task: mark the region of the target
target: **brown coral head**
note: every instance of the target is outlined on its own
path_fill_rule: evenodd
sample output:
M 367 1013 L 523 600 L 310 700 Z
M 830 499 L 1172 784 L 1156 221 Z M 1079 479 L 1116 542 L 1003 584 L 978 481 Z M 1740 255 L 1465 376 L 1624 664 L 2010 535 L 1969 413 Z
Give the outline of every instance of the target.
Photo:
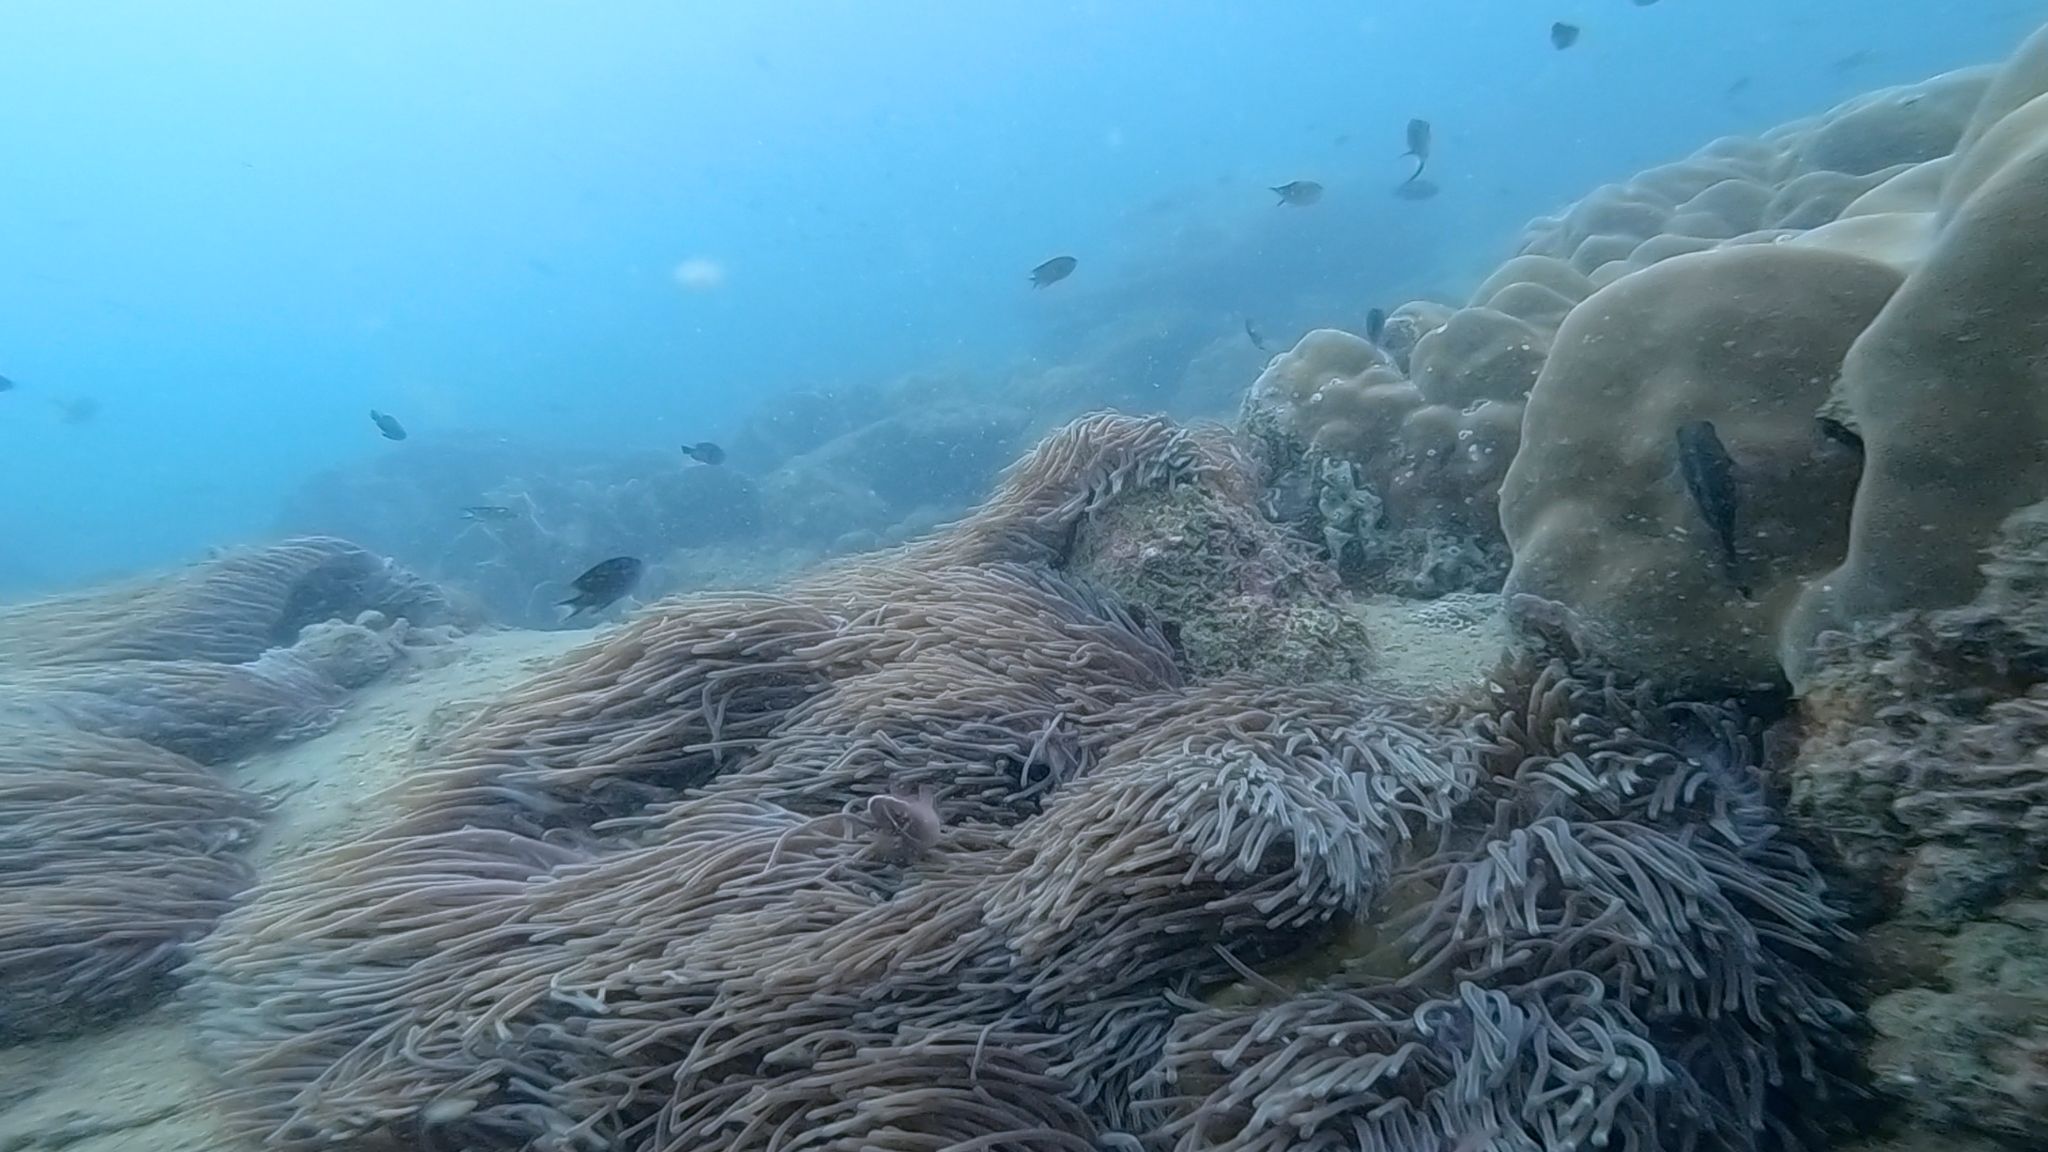
M 866 816 L 880 854 L 894 862 L 909 863 L 934 847 L 942 834 L 943 824 L 937 809 L 934 789 L 927 784 L 913 796 L 899 791 L 871 796 L 866 805 Z

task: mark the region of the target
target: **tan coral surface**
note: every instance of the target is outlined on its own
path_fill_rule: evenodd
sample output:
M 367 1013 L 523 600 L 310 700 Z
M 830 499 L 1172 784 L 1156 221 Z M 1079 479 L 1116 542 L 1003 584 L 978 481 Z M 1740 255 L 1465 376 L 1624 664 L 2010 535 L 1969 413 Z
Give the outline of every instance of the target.
M 1740 684 L 1775 679 L 1777 623 L 1807 579 L 1843 553 L 1857 460 L 1817 433 L 1814 420 L 1843 352 L 1898 285 L 1897 274 L 1881 263 L 1819 250 L 1751 245 L 1674 259 L 1610 285 L 1572 312 L 1530 401 L 1525 422 L 1526 446 L 1510 468 L 1503 490 L 1502 521 L 1516 558 L 1506 590 L 1564 604 L 1597 628 L 1600 655 L 1632 672 L 1678 682 L 1706 676 Z M 1742 502 L 1736 524 L 1737 572 L 1725 571 L 1720 545 L 1680 476 L 1676 431 L 1683 423 L 1711 421 L 1734 461 Z

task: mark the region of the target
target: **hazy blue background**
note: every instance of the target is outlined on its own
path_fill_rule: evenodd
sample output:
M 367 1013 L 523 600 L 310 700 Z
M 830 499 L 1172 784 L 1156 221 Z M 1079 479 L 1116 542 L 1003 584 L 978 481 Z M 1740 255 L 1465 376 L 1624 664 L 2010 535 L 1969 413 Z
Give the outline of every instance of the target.
M 2039 13 L 2033 5 L 1794 0 L 1425 0 L 1011 0 L 855 0 L 771 3 L 664 0 L 334 0 L 328 3 L 6 0 L 0 22 L 0 370 L 21 387 L 0 397 L 0 586 L 43 586 L 175 559 L 265 530 L 281 494 L 314 470 L 402 447 L 377 439 L 367 409 L 395 411 L 421 437 L 464 426 L 643 448 L 727 433 L 763 393 L 949 364 L 996 368 L 1026 353 L 1055 361 L 1079 309 L 1130 307 L 1147 292 L 1207 291 L 1254 315 L 1264 294 L 1309 286 L 1358 298 L 1422 283 L 1460 289 L 1500 255 L 1525 217 L 1727 132 L 1755 131 L 1864 89 L 2003 56 Z M 1436 122 L 1440 199 L 1420 206 L 1392 199 L 1404 122 L 1418 114 Z M 1263 186 L 1308 177 L 1330 187 L 1317 210 L 1278 213 Z M 1059 291 L 1026 290 L 1026 270 L 1060 252 L 1079 256 L 1082 271 Z M 715 290 L 686 291 L 673 272 L 689 258 L 714 259 L 727 273 Z M 95 423 L 61 426 L 55 400 L 96 397 Z M 1545 31 L 1558 18 L 1586 29 L 1572 52 L 1552 52 Z M 1202 259 L 1230 237 L 1228 268 Z

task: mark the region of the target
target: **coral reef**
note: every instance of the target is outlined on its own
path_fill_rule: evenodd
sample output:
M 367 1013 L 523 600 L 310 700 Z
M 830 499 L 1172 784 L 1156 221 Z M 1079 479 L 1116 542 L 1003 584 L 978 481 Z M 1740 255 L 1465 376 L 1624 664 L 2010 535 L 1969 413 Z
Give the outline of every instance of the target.
M 1256 467 L 1225 440 L 1212 436 L 1229 472 L 1206 483 L 1137 493 L 1106 508 L 1080 525 L 1067 567 L 1125 600 L 1156 613 L 1190 671 L 1201 677 L 1246 671 L 1277 682 L 1362 678 L 1371 664 L 1369 641 L 1362 624 L 1343 601 L 1335 571 L 1261 515 L 1256 504 Z
M 280 866 L 237 903 L 261 806 L 197 764 L 318 728 L 348 692 L 404 661 L 449 610 L 426 588 L 341 560 L 364 584 L 345 595 L 197 590 L 147 594 L 159 638 L 135 640 L 85 601 L 51 619 L 0 613 L 34 661 L 0 671 L 1 724 L 30 755 L 0 756 L 0 817 L 34 831 L 13 863 L 0 1029 L 38 1030 L 45 1004 L 84 1019 L 159 991 L 180 959 L 225 1126 L 272 1149 L 1097 1149 L 1794 1149 L 1851 1134 L 2033 1143 L 2048 1096 L 2048 1007 L 2039 990 L 2048 906 L 2048 480 L 2038 299 L 2048 34 L 2007 63 L 1870 95 L 1752 140 L 1725 140 L 1541 220 L 1462 308 L 1417 301 L 1396 309 L 1376 343 L 1324 329 L 1269 362 L 1242 413 L 1242 438 L 1157 417 L 1091 416 L 1044 438 L 962 520 L 940 528 L 1027 432 L 1111 374 L 1126 394 L 1207 395 L 1246 349 L 1204 321 L 1090 328 L 1090 359 L 1044 371 L 1011 402 L 977 408 L 944 378 L 789 399 L 739 437 L 726 471 L 644 462 L 547 479 L 388 486 L 397 509 L 503 501 L 521 514 L 420 543 L 504 570 L 487 601 L 512 605 L 604 549 L 652 551 L 652 591 L 696 584 L 717 549 L 840 560 L 761 590 L 667 598 L 495 703 L 449 722 L 365 834 Z M 1342 586 L 1435 600 L 1431 619 L 1488 638 L 1504 599 L 1518 644 L 1473 699 L 1418 701 L 1374 685 L 1367 635 Z M 1731 559 L 1678 472 L 1676 427 L 1701 420 L 1726 442 L 1741 500 Z M 179 622 L 228 615 L 230 640 L 201 660 L 178 652 Z M 123 872 L 149 877 L 147 914 L 121 906 Z M 149 832 L 95 840 L 102 811 Z M 1925 526 L 1955 529 L 1954 549 L 1925 547 Z
M 1321 540 L 1326 522 L 1314 511 L 1330 488 L 1351 521 L 1340 526 L 1346 540 L 1377 539 L 1347 576 L 1367 590 L 1417 595 L 1499 587 L 1509 556 L 1498 522 L 1503 481 L 1526 439 L 1555 454 L 1554 433 L 1525 436 L 1524 405 L 1545 377 L 1563 383 L 1590 359 L 1583 337 L 1591 322 L 1566 323 L 1592 298 L 1677 257 L 1719 249 L 1791 247 L 1809 256 L 1826 251 L 1885 265 L 1901 276 L 1925 256 L 1934 197 L 1985 93 L 2000 83 L 1993 70 L 1980 67 L 1858 97 L 1816 118 L 1782 126 L 1757 139 L 1719 139 L 1689 158 L 1595 190 L 1565 212 L 1531 222 L 1514 254 L 1455 308 L 1420 300 L 1393 310 L 1378 347 L 1345 332 L 1316 331 L 1271 365 L 1246 398 L 1245 422 L 1266 442 L 1275 488 L 1295 496 L 1287 519 Z M 1755 671 L 1754 642 L 1739 644 L 1748 669 L 1728 669 L 1727 680 Z M 1575 598 L 1545 583 L 1542 595 L 1571 602 Z M 1837 346 L 1842 334 L 1814 334 L 1816 344 Z M 1816 386 L 1826 390 L 1837 364 L 1828 364 Z M 1375 508 L 1369 536 L 1357 509 Z M 1730 647 L 1726 620 L 1718 620 L 1719 645 Z M 1418 573 L 1417 562 L 1436 566 L 1434 576 Z M 1325 468 L 1331 458 L 1351 468 Z
M 1903 1104 L 1907 1126 L 1940 1134 L 1974 1133 L 2024 1146 L 2038 1139 L 2038 1119 L 2048 1095 L 2048 1000 L 2041 993 L 2040 957 L 2048 952 L 2048 595 L 2048 502 L 2008 516 L 1983 568 L 1981 593 L 1963 607 L 1901 613 L 1828 636 L 1815 654 L 1803 707 L 1807 724 L 1798 759 L 1788 771 L 1790 815 L 1804 833 L 1827 849 L 1831 865 L 1861 900 L 1877 997 L 1870 1014 L 1878 1036 L 1871 1062 L 1878 1087 Z
M 568 581 L 599 559 L 620 554 L 640 555 L 650 565 L 642 582 L 657 590 L 681 580 L 668 557 L 758 539 L 764 519 L 761 485 L 735 468 L 690 467 L 680 454 L 586 452 L 464 440 L 414 443 L 358 468 L 322 473 L 288 497 L 278 519 L 283 531 L 332 533 L 388 555 L 483 609 L 495 621 L 534 627 L 553 626 Z M 498 508 L 504 512 L 466 519 L 467 508 Z
M 216 777 L 208 768 L 268 742 L 302 738 L 330 725 L 350 692 L 448 637 L 451 609 L 432 586 L 345 541 L 311 537 L 229 554 L 185 571 L 140 582 L 6 607 L 0 618 L 0 889 L 5 889 L 5 943 L 0 956 L 0 1043 L 78 1029 L 126 1011 L 167 991 L 189 945 L 207 933 L 253 878 L 243 857 L 268 803 Z
M 988 503 L 946 533 L 760 596 L 699 596 L 670 603 L 589 648 L 447 738 L 440 763 L 411 780 L 389 828 L 275 876 L 204 948 L 197 988 L 233 1126 L 283 1147 L 412 1140 L 466 1147 L 767 1147 L 796 1126 L 854 1144 L 1073 1148 L 1139 1125 L 1137 1081 L 1151 1065 L 1178 1002 L 1373 902 L 1407 843 L 1448 814 L 1472 772 L 1460 731 L 1429 726 L 1415 707 L 1348 686 L 1270 688 L 1234 677 L 1189 686 L 1158 620 L 1066 575 L 1078 534 L 1125 502 L 1232 474 L 1216 442 L 1159 420 L 1100 417 L 1074 424 L 1019 463 Z M 881 817 L 916 792 L 943 823 L 908 850 Z
M 1778 680 L 1780 627 L 1810 579 L 1825 572 L 1842 554 L 1862 463 L 1857 453 L 1822 435 L 1814 420 L 1843 355 L 1899 285 L 1898 274 L 1882 263 L 1827 250 L 1771 245 L 1734 247 L 1680 257 L 1618 280 L 1574 308 L 1527 404 L 1524 447 L 1502 481 L 1501 523 L 1515 556 L 1505 591 L 1566 604 L 1599 633 L 1582 639 L 1605 660 L 1632 673 L 1707 691 L 1744 689 Z M 1701 420 L 1712 422 L 1740 477 L 1739 534 L 1731 564 L 1682 477 L 1677 428 Z
M 758 594 L 698 594 L 666 602 L 471 719 L 392 797 L 388 824 L 269 877 L 198 952 L 191 987 L 226 1124 L 273 1147 L 749 1149 L 787 1146 L 1246 1149 L 1343 1145 L 1432 1149 L 1482 1137 L 1508 1147 L 1756 1147 L 1825 1123 L 1854 1041 L 1852 1015 L 1831 990 L 1841 918 L 1763 803 L 1760 732 L 1735 706 L 1663 703 L 1642 686 L 1574 677 L 1561 659 L 1508 665 L 1479 708 L 1422 705 L 1349 683 L 1277 681 L 1271 656 L 1218 674 L 1168 633 L 1277 576 L 1302 579 L 1305 608 L 1327 592 L 1292 550 L 1128 569 L 1126 540 L 1158 539 L 1190 553 L 1272 531 L 1251 512 L 1260 485 L 1224 437 L 1161 420 L 1099 415 L 1049 436 L 964 520 L 940 533 Z

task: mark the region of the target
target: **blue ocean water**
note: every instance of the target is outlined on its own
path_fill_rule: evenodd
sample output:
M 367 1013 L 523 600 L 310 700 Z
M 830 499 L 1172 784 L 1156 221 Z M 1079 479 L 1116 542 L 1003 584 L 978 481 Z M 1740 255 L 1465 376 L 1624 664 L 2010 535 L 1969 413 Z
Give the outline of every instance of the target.
M 501 437 L 630 452 L 727 434 L 773 394 L 940 370 L 993 389 L 1014 372 L 1061 363 L 1101 324 L 1173 307 L 1256 318 L 1277 341 L 1425 291 L 1455 295 L 1483 274 L 1530 215 L 1727 132 L 1754 132 L 1866 89 L 2002 56 L 2038 15 L 2026 4 L 1784 0 L 1553 0 L 1013 3 L 901 0 L 724 3 L 358 2 L 345 5 L 14 1 L 0 15 L 0 372 L 18 384 L 0 403 L 0 593 L 54 588 L 166 563 L 270 531 L 282 497 L 314 473 L 405 448 L 376 437 L 367 409 L 399 413 L 419 443 Z M 1403 123 L 1420 115 L 1436 125 L 1435 201 L 1396 201 Z M 1312 178 L 1330 189 L 1314 212 L 1277 211 L 1267 185 Z M 1055 291 L 1029 291 L 1026 270 L 1056 253 L 1079 257 L 1081 271 Z M 1565 54 L 1545 42 L 1552 20 L 1579 23 L 1584 39 Z M 90 421 L 66 422 L 80 397 L 98 403 Z

